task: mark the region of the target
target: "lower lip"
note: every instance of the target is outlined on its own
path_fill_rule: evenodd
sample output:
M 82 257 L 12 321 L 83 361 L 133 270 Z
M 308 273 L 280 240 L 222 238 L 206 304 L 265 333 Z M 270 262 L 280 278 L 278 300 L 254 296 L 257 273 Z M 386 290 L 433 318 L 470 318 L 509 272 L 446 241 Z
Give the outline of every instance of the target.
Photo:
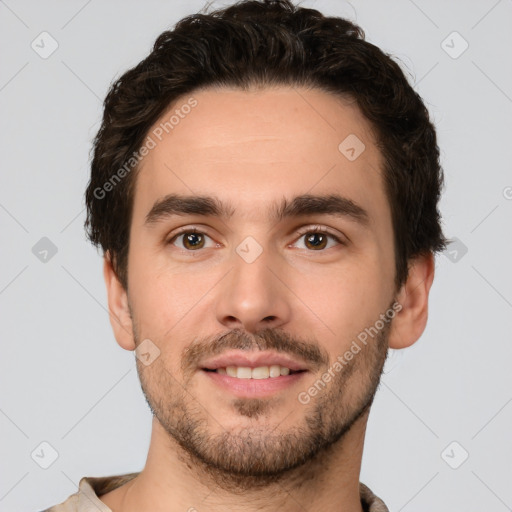
M 216 384 L 239 397 L 262 397 L 267 396 L 290 387 L 299 381 L 307 372 L 305 371 L 277 377 L 272 377 L 264 379 L 241 379 L 211 371 L 201 371 Z

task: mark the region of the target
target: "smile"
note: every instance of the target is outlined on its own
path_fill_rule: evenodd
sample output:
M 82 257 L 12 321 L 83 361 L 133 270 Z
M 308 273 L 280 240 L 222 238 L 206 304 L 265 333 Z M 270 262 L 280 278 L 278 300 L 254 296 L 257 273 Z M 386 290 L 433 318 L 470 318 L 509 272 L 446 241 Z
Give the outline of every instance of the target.
M 214 369 L 216 370 L 204 369 L 207 371 L 214 371 L 221 374 L 240 379 L 262 379 L 275 378 L 299 372 L 297 371 L 293 371 L 286 367 L 278 365 L 272 365 L 270 366 L 262 366 L 254 368 L 241 366 L 230 366 Z

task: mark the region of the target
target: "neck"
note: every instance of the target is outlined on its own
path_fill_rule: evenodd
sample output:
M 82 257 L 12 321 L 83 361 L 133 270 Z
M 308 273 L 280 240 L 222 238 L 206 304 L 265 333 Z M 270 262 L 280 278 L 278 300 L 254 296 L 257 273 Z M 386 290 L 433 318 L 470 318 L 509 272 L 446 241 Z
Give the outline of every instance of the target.
M 273 512 L 277 509 L 283 512 L 294 512 L 305 503 L 308 510 L 321 510 L 325 512 L 362 512 L 359 490 L 359 479 L 368 412 L 359 418 L 338 442 L 318 454 L 316 458 L 300 466 L 271 479 L 266 480 L 225 478 L 213 468 L 208 468 L 189 456 L 165 431 L 154 417 L 150 447 L 145 467 L 136 478 L 119 488 L 101 497 L 102 501 L 115 512 L 132 512 L 149 509 L 155 512 L 201 511 L 218 512 L 222 511 L 243 512 Z

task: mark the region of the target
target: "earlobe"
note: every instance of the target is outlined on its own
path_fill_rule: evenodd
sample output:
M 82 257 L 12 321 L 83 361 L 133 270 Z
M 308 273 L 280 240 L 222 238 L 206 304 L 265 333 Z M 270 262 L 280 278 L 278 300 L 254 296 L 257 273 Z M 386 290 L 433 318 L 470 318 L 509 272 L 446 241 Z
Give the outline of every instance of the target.
M 135 344 L 133 336 L 133 326 L 128 301 L 127 291 L 123 287 L 116 274 L 113 268 L 109 252 L 104 255 L 103 272 L 106 286 L 110 321 L 117 343 L 126 350 L 135 350 Z
M 401 309 L 393 320 L 391 327 L 389 338 L 389 347 L 396 349 L 406 348 L 412 345 L 418 340 L 425 329 L 428 316 L 428 299 L 430 290 L 434 277 L 435 262 L 433 253 L 429 252 L 428 254 L 421 255 L 413 259 L 409 268 L 409 273 L 406 281 L 403 285 L 397 297 L 397 301 L 401 305 Z

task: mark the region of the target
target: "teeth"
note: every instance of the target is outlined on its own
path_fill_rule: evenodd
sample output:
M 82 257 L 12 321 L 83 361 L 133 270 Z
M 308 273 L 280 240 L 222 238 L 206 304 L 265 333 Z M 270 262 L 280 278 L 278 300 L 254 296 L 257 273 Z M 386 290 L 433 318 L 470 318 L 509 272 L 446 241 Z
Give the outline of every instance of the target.
M 290 369 L 279 365 L 273 365 L 269 366 L 263 366 L 255 368 L 229 366 L 225 368 L 219 368 L 215 371 L 220 374 L 227 374 L 228 376 L 243 379 L 260 379 L 273 378 L 290 374 Z
M 270 373 L 269 367 L 267 366 L 263 366 L 265 367 L 259 367 L 252 369 L 251 376 L 251 378 L 256 379 L 265 379 L 269 377 Z
M 269 371 L 270 377 L 279 377 L 281 374 L 281 367 L 278 365 L 273 365 L 269 367 Z M 284 367 L 283 368 L 284 370 Z
M 239 378 L 246 379 L 250 379 L 252 376 L 252 371 L 250 367 L 239 367 L 237 368 L 236 369 L 236 377 Z

